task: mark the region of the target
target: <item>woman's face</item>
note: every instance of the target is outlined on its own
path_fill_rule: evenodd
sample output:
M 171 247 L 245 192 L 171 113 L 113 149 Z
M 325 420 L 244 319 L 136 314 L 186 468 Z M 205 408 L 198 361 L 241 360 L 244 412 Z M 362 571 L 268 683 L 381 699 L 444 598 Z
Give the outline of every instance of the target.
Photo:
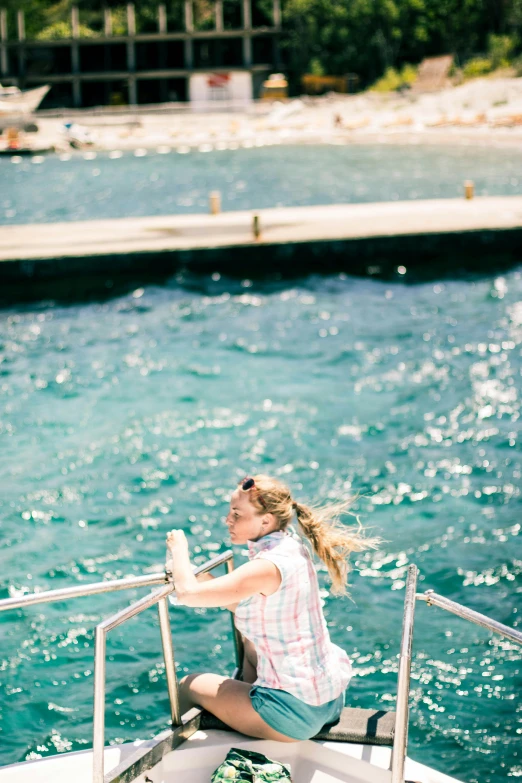
M 249 497 L 249 493 L 237 488 L 232 495 L 229 512 L 226 518 L 226 523 L 233 544 L 244 544 L 250 540 L 255 540 L 268 532 L 271 515 L 259 513 L 250 502 Z

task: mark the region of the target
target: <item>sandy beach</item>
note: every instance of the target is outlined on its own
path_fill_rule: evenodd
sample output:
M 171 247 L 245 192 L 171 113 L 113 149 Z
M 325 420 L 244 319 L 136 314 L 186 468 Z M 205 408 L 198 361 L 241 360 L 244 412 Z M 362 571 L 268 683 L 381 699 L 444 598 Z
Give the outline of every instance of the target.
M 394 144 L 447 144 L 519 146 L 522 142 L 522 78 L 481 78 L 434 93 L 416 94 L 413 90 L 402 94 L 367 92 L 344 96 L 336 94 L 316 98 L 304 97 L 281 103 L 256 102 L 244 107 L 209 108 L 178 104 L 146 107 L 75 111 L 52 114 L 48 112 L 36 115 L 39 131 L 25 137 L 34 146 L 54 146 L 59 152 L 70 149 L 64 129 L 64 122 L 74 122 L 88 133 L 94 150 L 125 151 L 155 150 L 159 152 L 222 149 L 229 149 L 285 143 L 296 144 L 308 143 L 347 144 L 373 143 Z

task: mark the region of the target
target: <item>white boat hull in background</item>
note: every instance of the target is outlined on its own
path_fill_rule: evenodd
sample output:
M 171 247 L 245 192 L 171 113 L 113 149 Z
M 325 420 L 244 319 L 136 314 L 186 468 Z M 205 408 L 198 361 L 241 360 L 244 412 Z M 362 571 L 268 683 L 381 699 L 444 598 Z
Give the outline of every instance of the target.
M 230 748 L 234 747 L 258 751 L 275 760 L 290 764 L 293 783 L 391 783 L 390 763 L 391 751 L 389 747 L 337 742 L 309 741 L 290 743 L 250 739 L 234 732 L 215 730 L 200 730 L 188 738 L 180 747 L 166 754 L 156 766 L 135 778 L 134 783 L 146 783 L 145 776 L 154 783 L 210 783 L 212 772 L 221 764 Z M 74 752 L 0 768 L 0 783 L 92 783 L 92 751 Z M 131 757 L 156 743 L 154 739 L 105 748 L 105 775 Z M 407 758 L 405 769 L 406 780 L 418 783 L 461 783 L 456 779 Z
M 15 88 L 0 88 L 0 118 L 11 115 L 16 116 L 32 114 L 38 107 L 50 89 L 50 84 L 25 91 L 20 91 Z

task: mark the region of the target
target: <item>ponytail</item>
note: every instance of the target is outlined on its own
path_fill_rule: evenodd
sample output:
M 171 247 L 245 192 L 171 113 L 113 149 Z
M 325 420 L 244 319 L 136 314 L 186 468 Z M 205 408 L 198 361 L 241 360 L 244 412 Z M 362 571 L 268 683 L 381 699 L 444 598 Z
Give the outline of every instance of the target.
M 349 567 L 348 558 L 351 553 L 377 548 L 382 541 L 378 538 L 366 538 L 362 533 L 363 528 L 359 520 L 357 529 L 346 527 L 339 520 L 340 515 L 346 512 L 352 501 L 347 501 L 313 508 L 294 501 L 292 505 L 295 511 L 300 528 L 312 545 L 314 551 L 327 567 L 332 583 L 332 592 L 336 594 L 347 594 L 347 588 Z

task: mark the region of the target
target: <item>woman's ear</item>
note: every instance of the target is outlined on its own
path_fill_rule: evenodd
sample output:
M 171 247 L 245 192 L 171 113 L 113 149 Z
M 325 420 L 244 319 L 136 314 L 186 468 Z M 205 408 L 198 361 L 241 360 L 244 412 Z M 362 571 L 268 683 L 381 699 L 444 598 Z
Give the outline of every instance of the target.
M 269 527 L 273 525 L 275 522 L 275 518 L 273 514 L 269 513 L 268 513 L 263 516 L 262 521 L 262 526 L 265 530 Z

